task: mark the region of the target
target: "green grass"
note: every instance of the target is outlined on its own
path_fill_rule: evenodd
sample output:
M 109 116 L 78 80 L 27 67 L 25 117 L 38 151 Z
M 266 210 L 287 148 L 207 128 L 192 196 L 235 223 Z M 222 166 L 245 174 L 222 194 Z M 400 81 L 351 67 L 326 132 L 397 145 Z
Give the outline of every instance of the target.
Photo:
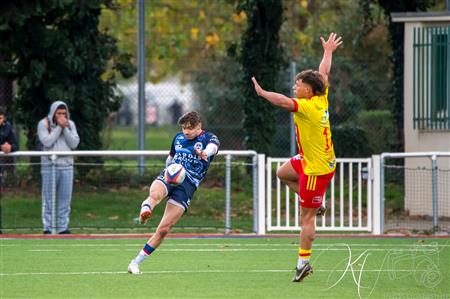
M 344 239 L 334 239 L 318 238 L 314 243 L 312 262 L 314 273 L 300 284 L 291 282 L 297 249 L 296 238 L 222 238 L 214 239 L 194 238 L 190 239 L 168 239 L 141 266 L 142 275 L 130 275 L 126 273 L 127 265 L 142 247 L 146 239 L 42 239 L 36 240 L 0 239 L 1 256 L 0 261 L 0 298 L 359 298 L 446 298 L 449 293 L 449 276 L 450 244 L 449 239 Z
M 137 127 L 132 126 L 128 127 L 124 126 L 115 126 L 109 131 L 106 130 L 101 134 L 105 150 L 137 150 Z M 169 150 L 170 148 L 172 139 L 176 133 L 180 131 L 179 127 L 175 125 L 171 126 L 168 125 L 159 127 L 147 126 L 145 129 L 145 150 Z M 22 150 L 26 150 L 26 137 L 24 133 L 22 129 L 19 137 L 20 149 Z
M 164 126 L 160 127 L 146 127 L 145 132 L 145 150 L 169 150 L 170 148 L 172 139 L 176 133 L 180 131 L 179 126 Z M 111 138 L 109 141 L 105 140 L 106 145 L 109 150 L 137 150 L 137 127 L 123 127 L 117 126 L 112 129 L 111 134 Z
M 133 188 L 120 185 L 116 188 L 105 188 L 93 189 L 77 187 L 74 191 L 71 207 L 70 227 L 73 232 L 78 233 L 88 232 L 92 233 L 105 232 L 148 232 L 150 227 L 155 227 L 159 222 L 164 211 L 164 202 L 155 208 L 153 217 L 147 226 L 143 226 L 137 223 L 137 217 L 141 203 L 148 195 L 148 190 L 137 187 Z M 188 212 L 179 222 L 173 230 L 182 232 L 193 231 L 200 231 L 223 232 L 225 227 L 225 192 L 223 188 L 210 187 L 206 188 L 201 186 L 196 192 Z M 13 190 L 3 195 L 2 202 L 2 228 L 5 233 L 19 232 L 24 233 L 34 233 L 42 231 L 41 214 L 41 204 L 40 189 L 36 188 L 25 190 Z M 252 197 L 250 190 L 232 190 L 232 229 L 236 231 L 252 232 Z

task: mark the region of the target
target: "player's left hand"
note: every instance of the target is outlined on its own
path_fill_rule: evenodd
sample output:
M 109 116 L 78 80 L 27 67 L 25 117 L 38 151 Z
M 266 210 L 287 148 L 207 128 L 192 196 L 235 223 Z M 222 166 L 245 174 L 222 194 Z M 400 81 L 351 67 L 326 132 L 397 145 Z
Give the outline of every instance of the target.
M 207 154 L 203 151 L 198 149 L 195 149 L 195 153 L 202 159 L 206 161 L 208 160 Z
M 320 37 L 321 42 L 324 50 L 327 50 L 332 52 L 334 51 L 343 43 L 342 38 L 343 37 L 337 36 L 337 34 L 333 32 L 329 35 L 327 42 L 323 37 Z

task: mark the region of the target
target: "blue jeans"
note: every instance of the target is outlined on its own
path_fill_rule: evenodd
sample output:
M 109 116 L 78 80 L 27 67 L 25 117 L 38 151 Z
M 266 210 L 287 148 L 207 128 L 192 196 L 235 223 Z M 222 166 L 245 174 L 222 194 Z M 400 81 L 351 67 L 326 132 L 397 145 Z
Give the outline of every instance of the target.
M 52 198 L 54 195 L 56 208 L 56 231 L 60 232 L 68 229 L 73 185 L 73 166 L 55 166 L 53 169 L 53 165 L 41 165 L 42 187 L 42 214 L 43 228 L 44 230 L 52 231 Z

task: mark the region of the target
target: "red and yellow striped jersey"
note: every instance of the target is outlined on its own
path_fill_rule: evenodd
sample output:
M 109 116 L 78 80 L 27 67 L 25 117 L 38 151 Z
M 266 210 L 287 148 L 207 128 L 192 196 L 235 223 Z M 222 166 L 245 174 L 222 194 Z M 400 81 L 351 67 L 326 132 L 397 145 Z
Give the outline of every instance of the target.
M 327 174 L 335 170 L 336 166 L 334 147 L 331 139 L 331 135 L 328 107 L 328 86 L 324 95 L 319 96 L 315 96 L 309 99 L 293 99 L 295 105 L 294 114 L 294 120 L 298 147 L 299 153 L 302 157 L 302 166 L 306 175 L 322 175 Z

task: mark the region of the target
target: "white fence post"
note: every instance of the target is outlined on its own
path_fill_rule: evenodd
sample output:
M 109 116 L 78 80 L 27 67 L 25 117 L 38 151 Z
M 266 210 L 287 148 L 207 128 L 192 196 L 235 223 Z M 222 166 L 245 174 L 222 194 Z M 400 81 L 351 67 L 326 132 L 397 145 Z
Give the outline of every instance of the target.
M 264 235 L 266 232 L 266 212 L 265 214 L 266 206 L 266 202 L 265 191 L 266 183 L 265 179 L 266 177 L 265 168 L 266 170 L 265 155 L 263 154 L 258 154 L 258 167 L 257 171 L 258 175 L 258 205 L 257 209 L 258 221 L 256 234 L 260 235 Z
M 381 213 L 383 212 L 381 209 L 381 204 L 383 199 L 381 197 L 381 162 L 380 155 L 372 155 L 372 165 L 373 173 L 372 177 L 373 181 L 372 187 L 373 193 L 372 201 L 373 209 L 372 207 L 373 217 L 372 216 L 373 221 L 372 234 L 377 235 L 382 234 L 382 217 Z

